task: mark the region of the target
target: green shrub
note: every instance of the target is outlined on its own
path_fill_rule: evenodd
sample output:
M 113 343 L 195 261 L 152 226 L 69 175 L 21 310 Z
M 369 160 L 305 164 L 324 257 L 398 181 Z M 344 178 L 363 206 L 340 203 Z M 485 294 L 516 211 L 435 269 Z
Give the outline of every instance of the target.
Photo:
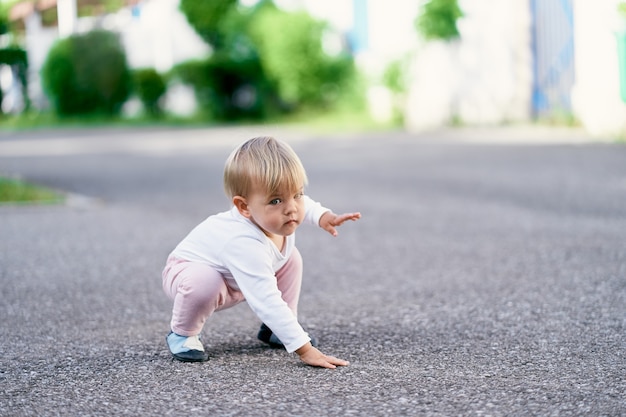
M 422 12 L 418 17 L 416 21 L 416 26 L 419 33 L 427 40 L 449 40 L 460 37 L 456 22 L 463 15 L 457 0 L 429 0 L 423 7 Z
M 57 113 L 62 116 L 92 113 L 102 113 L 110 115 L 118 114 L 122 105 L 128 98 L 131 85 L 131 77 L 124 50 L 115 33 L 99 30 L 83 34 L 74 35 L 57 41 L 50 50 L 41 71 L 43 87 Z
M 323 49 L 322 39 L 327 27 L 325 23 L 314 19 L 308 14 L 301 12 L 291 13 L 272 8 L 263 8 L 252 24 L 251 35 L 258 52 L 263 69 L 272 83 L 276 84 L 281 100 L 294 105 L 324 105 L 336 97 L 354 74 L 354 65 L 351 57 L 346 55 L 330 56 Z
M 132 71 L 134 89 L 139 99 L 142 103 L 145 111 L 148 115 L 156 117 L 160 116 L 162 113 L 162 109 L 160 104 L 160 100 L 167 90 L 166 84 L 163 77 L 153 68 L 143 68 Z
M 264 76 L 258 60 L 254 58 L 237 61 L 233 59 L 226 53 L 215 53 L 209 59 L 200 61 L 189 61 L 179 64 L 173 68 L 171 76 L 193 87 L 199 105 L 203 112 L 218 120 L 260 119 L 273 111 L 273 93 Z
M 22 93 L 22 97 L 24 101 L 24 109 L 27 110 L 30 106 L 30 101 L 28 95 L 28 84 L 27 80 L 28 66 L 28 59 L 26 51 L 16 46 L 8 46 L 10 47 L 0 49 L 0 65 L 4 64 L 11 66 L 17 70 L 17 75 L 20 81 Z M 0 87 L 0 113 L 2 113 L 1 106 L 3 98 L 3 93 Z
M 27 68 L 28 63 L 27 54 L 25 50 L 16 46 L 11 46 L 6 48 L 0 49 L 0 64 L 15 65 L 22 65 Z
M 291 13 L 279 10 L 270 0 L 262 0 L 252 7 L 237 6 L 236 0 L 216 0 L 209 2 L 200 2 L 193 0 L 181 0 L 181 9 L 194 29 L 212 48 L 214 52 L 209 61 L 188 63 L 177 68 L 179 79 L 194 86 L 199 104 L 217 119 L 262 118 L 272 113 L 287 111 L 303 107 L 318 108 L 333 104 L 353 86 L 356 72 L 352 57 L 347 55 L 331 56 L 324 51 L 322 39 L 327 29 L 326 23 L 314 19 L 305 13 Z

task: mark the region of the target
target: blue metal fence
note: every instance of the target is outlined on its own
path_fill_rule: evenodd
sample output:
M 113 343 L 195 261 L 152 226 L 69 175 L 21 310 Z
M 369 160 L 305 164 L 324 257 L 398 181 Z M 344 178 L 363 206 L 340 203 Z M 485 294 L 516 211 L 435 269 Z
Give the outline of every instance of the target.
M 553 115 L 557 113 L 569 113 L 571 109 L 571 91 L 574 81 L 574 46 L 573 13 L 572 0 L 531 0 L 531 8 L 533 20 L 532 35 L 533 39 L 534 75 L 532 102 L 534 117 L 544 117 Z

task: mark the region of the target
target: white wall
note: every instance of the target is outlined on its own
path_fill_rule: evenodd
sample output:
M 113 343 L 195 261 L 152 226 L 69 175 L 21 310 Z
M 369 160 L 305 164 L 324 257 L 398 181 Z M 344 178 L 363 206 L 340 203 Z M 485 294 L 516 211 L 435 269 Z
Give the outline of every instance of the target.
M 408 130 L 421 130 L 439 127 L 457 117 L 462 123 L 486 125 L 529 120 L 531 116 L 532 71 L 531 24 L 530 8 L 527 0 L 461 0 L 460 5 L 465 15 L 458 23 L 462 41 L 424 43 L 419 47 L 413 64 L 412 77 L 405 120 Z
M 603 136 L 608 137 L 626 135 L 626 104 L 621 100 L 619 92 L 619 75 L 615 31 L 620 30 L 622 23 L 618 18 L 616 10 L 617 0 L 574 0 L 575 35 L 575 65 L 576 79 L 572 94 L 572 103 L 575 114 L 587 131 L 596 136 Z
M 188 60 L 206 57 L 210 50 L 208 46 L 189 25 L 185 17 L 179 9 L 180 0 L 152 0 L 140 3 L 140 12 L 138 16 L 132 16 L 129 8 L 121 12 L 115 17 L 117 22 L 114 29 L 120 32 L 126 49 L 129 65 L 134 68 L 143 67 L 150 67 L 162 72 L 169 70 L 175 64 Z
M 459 50 L 458 62 L 461 78 L 458 91 L 457 104 L 458 116 L 461 120 L 476 124 L 495 124 L 510 121 L 528 120 L 531 116 L 532 70 L 533 61 L 531 45 L 531 14 L 528 2 L 517 0 L 494 0 L 460 1 L 465 17 L 458 22 L 462 40 Z
M 43 109 L 49 105 L 42 88 L 40 72 L 47 56 L 48 52 L 58 37 L 56 28 L 44 27 L 41 24 L 41 16 L 36 12 L 26 18 L 24 23 L 26 28 L 25 47 L 27 52 L 29 64 L 28 75 L 28 95 L 34 108 Z
M 530 5 L 527 0 L 461 0 L 460 4 L 465 13 L 458 25 L 463 41 L 446 44 L 439 42 L 424 44 L 419 47 L 414 63 L 406 117 L 407 129 L 422 130 L 448 124 L 455 115 L 464 124 L 493 124 L 531 120 L 532 65 Z M 605 137 L 626 136 L 626 105 L 620 98 L 619 72 L 615 32 L 626 29 L 626 23 L 618 18 L 616 6 L 620 0 L 574 0 L 575 83 L 571 93 L 573 114 L 592 135 Z

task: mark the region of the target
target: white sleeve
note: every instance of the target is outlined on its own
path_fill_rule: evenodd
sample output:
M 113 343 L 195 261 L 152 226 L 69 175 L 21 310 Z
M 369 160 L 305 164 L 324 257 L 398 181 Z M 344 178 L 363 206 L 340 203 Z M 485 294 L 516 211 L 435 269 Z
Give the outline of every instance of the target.
M 225 266 L 231 273 L 250 307 L 260 320 L 267 325 L 285 346 L 286 350 L 291 353 L 304 345 L 311 340 L 308 335 L 302 328 L 297 319 L 282 297 L 277 285 L 275 274 L 272 268 L 272 259 L 266 246 L 258 240 L 252 237 L 238 237 L 236 244 L 229 244 L 225 246 L 221 257 Z
M 304 197 L 305 205 L 305 217 L 304 222 L 315 225 L 315 226 L 319 226 L 319 221 L 322 215 L 331 210 L 324 207 L 319 203 L 313 200 L 309 197 L 305 195 Z

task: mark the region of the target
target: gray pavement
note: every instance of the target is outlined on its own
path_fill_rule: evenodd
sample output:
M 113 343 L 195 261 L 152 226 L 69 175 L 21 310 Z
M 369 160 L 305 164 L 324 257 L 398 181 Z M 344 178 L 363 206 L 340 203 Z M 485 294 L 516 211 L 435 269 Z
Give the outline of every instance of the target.
M 73 194 L 65 206 L 0 206 L 0 416 L 160 416 L 164 415 L 249 416 L 450 416 L 455 415 L 626 416 L 626 146 L 591 141 L 578 131 L 541 129 L 455 130 L 412 135 L 400 132 L 377 132 L 366 134 L 319 134 L 271 127 L 232 129 L 117 129 L 0 134 L 0 174 L 14 174 Z M 255 337 L 259 323 L 245 304 L 214 315 L 202 333 L 211 360 L 203 365 L 172 362 L 165 343 L 171 305 L 160 289 L 160 272 L 168 252 L 203 217 L 229 206 L 220 186 L 223 162 L 234 145 L 256 134 L 273 134 L 290 142 L 302 158 L 310 177 L 309 195 L 337 211 L 361 210 L 363 220 L 343 226 L 337 239 L 305 225 L 298 231 L 298 245 L 305 259 L 305 280 L 300 307 L 301 320 L 319 339 L 322 351 L 350 360 L 351 366 L 332 371 L 304 366 L 294 355 L 264 347 Z

